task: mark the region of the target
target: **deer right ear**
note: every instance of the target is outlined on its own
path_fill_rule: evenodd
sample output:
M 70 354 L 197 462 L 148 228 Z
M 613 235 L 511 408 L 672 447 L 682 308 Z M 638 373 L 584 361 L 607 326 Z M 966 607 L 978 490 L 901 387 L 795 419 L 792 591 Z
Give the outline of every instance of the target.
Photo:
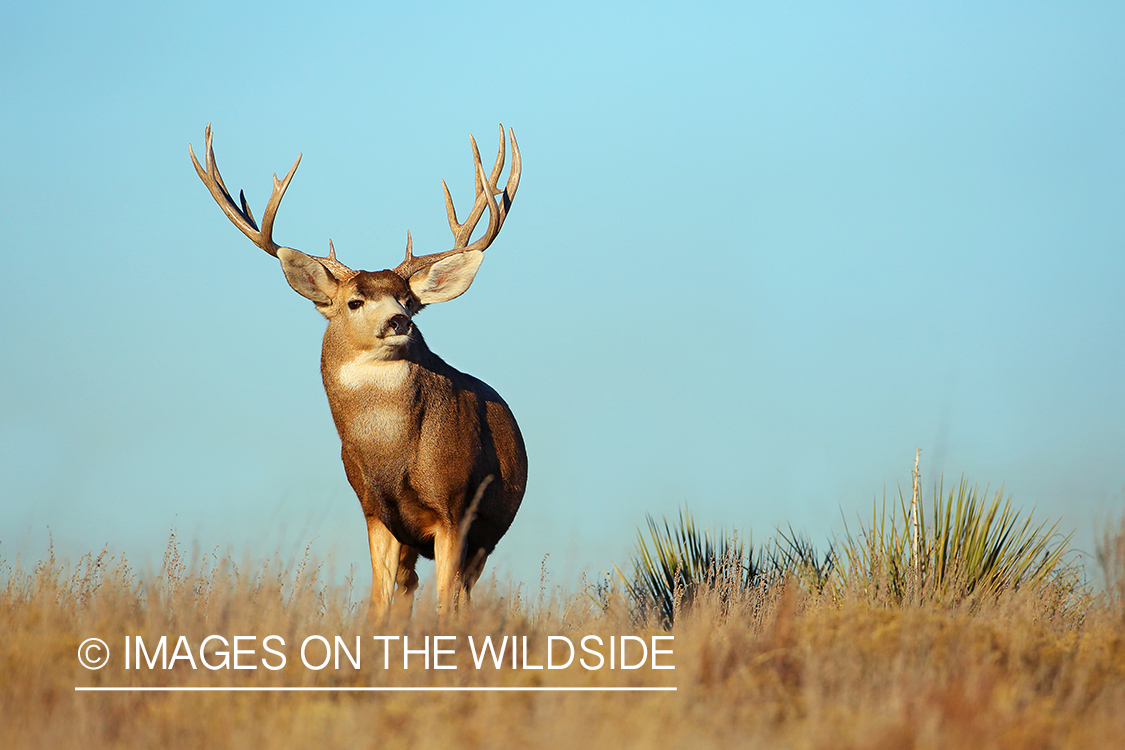
M 339 285 L 338 281 L 318 260 L 299 251 L 288 247 L 278 247 L 277 254 L 288 282 L 293 289 L 319 306 L 331 304 Z

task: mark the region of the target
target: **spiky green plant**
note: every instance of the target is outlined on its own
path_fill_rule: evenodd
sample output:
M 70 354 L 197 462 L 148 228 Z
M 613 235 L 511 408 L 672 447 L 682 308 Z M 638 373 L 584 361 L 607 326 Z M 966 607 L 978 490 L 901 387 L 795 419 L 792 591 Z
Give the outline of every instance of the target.
M 909 517 L 904 500 L 900 494 L 901 522 L 896 515 L 896 507 L 892 504 L 888 514 L 886 497 L 874 504 L 870 524 L 862 527 L 854 535 L 845 523 L 843 550 L 844 563 L 839 569 L 838 583 L 843 587 L 852 586 L 860 588 L 873 600 L 888 600 L 895 603 L 905 601 L 912 586 Z
M 792 528 L 757 548 L 734 531 L 714 534 L 696 526 L 689 512 L 683 510 L 674 525 L 647 517 L 648 537 L 638 528 L 638 541 L 632 560 L 632 577 L 620 576 L 638 618 L 654 612 L 666 627 L 671 627 L 678 613 L 690 607 L 701 593 L 715 597 L 720 612 L 727 613 L 732 602 L 755 591 L 762 592 L 789 574 L 808 590 L 818 594 L 829 584 L 835 564 L 835 556 L 831 546 L 826 554 L 820 555 L 809 539 L 794 532 Z
M 633 570 L 631 578 L 618 572 L 638 614 L 655 613 L 665 627 L 671 627 L 679 611 L 690 606 L 699 594 L 705 591 L 717 594 L 721 610 L 726 611 L 733 597 L 754 587 L 765 573 L 776 569 L 776 559 L 766 550 L 754 551 L 752 543 L 746 542 L 735 532 L 721 532 L 716 536 L 696 526 L 689 512 L 680 511 L 677 525 L 671 526 L 665 518 L 660 524 L 651 516 L 647 516 L 648 540 L 639 529 L 636 549 L 631 561 Z
M 836 568 L 836 556 L 833 543 L 829 545 L 828 550 L 822 554 L 816 549 L 809 537 L 796 533 L 790 525 L 787 532 L 778 530 L 778 539 L 772 546 L 771 556 L 778 569 L 794 575 L 803 585 L 805 589 L 813 593 L 820 594 L 829 586 Z
M 984 491 L 962 479 L 946 494 L 943 483 L 935 487 L 930 524 L 920 512 L 918 554 L 912 549 L 910 521 L 905 498 L 899 494 L 900 518 L 893 506 L 888 517 L 886 500 L 874 507 L 871 525 L 854 535 L 847 531 L 844 547 L 847 564 L 842 573 L 841 583 L 860 586 L 874 598 L 899 604 L 911 598 L 960 600 L 1042 582 L 1065 568 L 1065 560 L 1071 535 L 1060 537 L 1057 523 L 1033 525 L 1031 513 L 1022 518 L 1002 489 L 995 492 L 989 501 L 987 487 Z

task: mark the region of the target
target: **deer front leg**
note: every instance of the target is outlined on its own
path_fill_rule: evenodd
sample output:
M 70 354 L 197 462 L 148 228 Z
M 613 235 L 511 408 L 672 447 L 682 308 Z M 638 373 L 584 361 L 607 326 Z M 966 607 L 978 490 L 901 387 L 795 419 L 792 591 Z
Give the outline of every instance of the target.
M 380 623 L 385 621 L 393 598 L 394 590 L 399 571 L 401 545 L 381 521 L 375 515 L 367 515 L 367 521 L 372 569 L 372 580 L 371 601 L 369 613 L 372 619 Z
M 464 550 L 458 530 L 447 528 L 443 525 L 435 529 L 434 538 L 438 614 L 445 616 L 452 612 L 457 601 L 460 575 L 464 560 Z

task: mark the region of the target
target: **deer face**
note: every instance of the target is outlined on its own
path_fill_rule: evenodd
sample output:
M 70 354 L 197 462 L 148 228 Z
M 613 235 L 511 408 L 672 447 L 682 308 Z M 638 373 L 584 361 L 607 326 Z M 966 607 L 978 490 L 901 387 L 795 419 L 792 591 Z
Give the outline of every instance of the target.
M 373 359 L 397 359 L 408 344 L 415 330 L 411 318 L 422 306 L 405 281 L 391 270 L 376 272 L 361 272 L 341 290 L 339 310 L 337 317 L 351 343 Z
M 446 301 L 460 295 L 471 285 L 483 257 L 483 251 L 471 250 L 460 252 L 424 266 L 405 279 L 397 269 L 376 272 L 352 271 L 332 260 L 313 257 L 291 248 L 280 247 L 277 254 L 287 279 L 294 290 L 314 302 L 333 326 L 339 326 L 351 345 L 373 360 L 394 360 L 403 356 L 415 330 L 411 318 L 427 304 Z

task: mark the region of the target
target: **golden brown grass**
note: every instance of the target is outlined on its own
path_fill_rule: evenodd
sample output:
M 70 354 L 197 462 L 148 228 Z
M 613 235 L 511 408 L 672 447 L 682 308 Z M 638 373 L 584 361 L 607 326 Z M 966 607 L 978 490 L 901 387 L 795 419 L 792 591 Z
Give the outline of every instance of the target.
M 465 637 L 527 635 L 537 664 L 548 636 L 664 635 L 655 621 L 639 625 L 622 595 L 532 591 L 488 582 L 479 587 L 472 612 L 456 624 L 439 624 L 423 599 L 414 618 L 376 629 L 345 587 L 325 584 L 313 562 L 248 567 L 216 554 L 185 562 L 173 537 L 160 574 L 141 576 L 121 560 L 92 554 L 69 568 L 50 558 L 29 571 L 6 567 L 0 581 L 0 747 L 378 747 L 678 747 L 973 748 L 1125 747 L 1125 533 L 1125 524 L 1106 535 L 1102 558 L 1111 594 L 1095 595 L 1067 575 L 974 601 L 936 600 L 901 604 L 837 585 L 818 595 L 797 579 L 734 597 L 706 592 L 675 619 L 673 671 L 474 669 Z M 126 635 L 186 637 L 194 644 L 209 635 L 279 635 L 285 639 L 288 664 L 284 670 L 193 670 L 183 661 L 171 670 L 124 670 L 121 651 Z M 73 688 L 92 685 L 189 686 L 676 686 L 674 693 L 86 693 Z M 456 670 L 401 669 L 401 650 L 388 671 L 370 635 L 456 635 Z M 363 667 L 310 671 L 300 664 L 297 644 L 310 634 L 363 636 Z M 76 662 L 77 646 L 90 635 L 104 639 L 115 653 L 107 668 L 88 672 Z

